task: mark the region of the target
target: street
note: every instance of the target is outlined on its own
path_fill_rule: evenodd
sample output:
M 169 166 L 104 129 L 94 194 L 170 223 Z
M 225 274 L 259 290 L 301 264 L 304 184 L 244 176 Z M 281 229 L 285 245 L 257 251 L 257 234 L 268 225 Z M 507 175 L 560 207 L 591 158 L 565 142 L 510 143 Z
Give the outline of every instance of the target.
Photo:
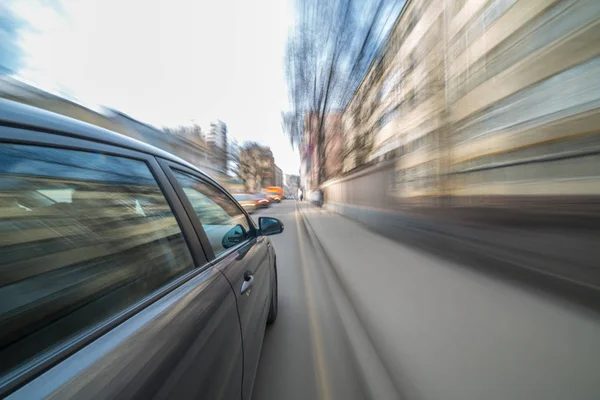
M 334 303 L 323 279 L 323 275 L 310 243 L 298 220 L 294 201 L 285 201 L 266 210 L 261 210 L 253 216 L 267 215 L 279 218 L 285 226 L 284 234 L 272 237 L 277 254 L 279 289 L 279 316 L 275 324 L 267 329 L 253 395 L 253 399 L 364 399 L 365 395 L 362 388 L 354 357 L 348 343 Z
M 415 250 L 382 237 L 349 220 L 303 203 L 288 200 L 255 214 L 278 217 L 285 225 L 285 233 L 272 238 L 277 254 L 280 308 L 277 322 L 267 330 L 253 393 L 253 399 L 362 399 L 366 398 L 439 399 L 594 399 L 600 391 L 600 322 L 596 314 L 530 289 L 474 271 Z
M 0 1 L 0 399 L 59 399 L 416 400 L 600 400 L 600 0 L 384 0 L 150 1 L 56 0 Z

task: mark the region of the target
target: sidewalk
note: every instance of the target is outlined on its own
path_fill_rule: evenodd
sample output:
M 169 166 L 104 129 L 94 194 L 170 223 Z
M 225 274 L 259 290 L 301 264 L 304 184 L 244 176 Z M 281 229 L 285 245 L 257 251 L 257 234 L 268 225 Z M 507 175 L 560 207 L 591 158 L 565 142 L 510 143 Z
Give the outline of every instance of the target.
M 542 295 L 426 254 L 374 233 L 358 223 L 307 204 L 298 203 L 309 229 L 317 237 L 362 322 L 382 361 L 405 399 L 541 399 L 594 398 L 600 391 L 600 383 L 597 372 L 600 368 L 600 323 L 596 316 L 554 301 Z
M 325 208 L 358 221 L 386 237 L 412 245 L 446 258 L 452 258 L 465 265 L 474 265 L 479 269 L 483 265 L 490 272 L 500 273 L 512 279 L 517 279 L 535 286 L 594 308 L 600 303 L 600 246 L 598 246 L 600 235 L 598 229 L 578 229 L 565 227 L 517 226 L 460 220 L 433 215 L 427 216 L 347 205 L 335 204 L 326 204 Z

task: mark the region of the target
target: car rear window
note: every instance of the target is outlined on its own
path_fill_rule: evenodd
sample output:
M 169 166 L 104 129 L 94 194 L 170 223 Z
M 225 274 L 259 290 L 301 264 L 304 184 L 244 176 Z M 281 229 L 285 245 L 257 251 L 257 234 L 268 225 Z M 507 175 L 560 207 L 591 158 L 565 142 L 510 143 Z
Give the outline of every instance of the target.
M 97 325 L 133 305 L 173 279 L 193 268 L 193 261 L 176 220 L 147 164 L 142 161 L 96 153 L 27 145 L 0 144 L 0 316 L 0 375 L 26 363 L 40 361 L 46 353 L 59 349 Z

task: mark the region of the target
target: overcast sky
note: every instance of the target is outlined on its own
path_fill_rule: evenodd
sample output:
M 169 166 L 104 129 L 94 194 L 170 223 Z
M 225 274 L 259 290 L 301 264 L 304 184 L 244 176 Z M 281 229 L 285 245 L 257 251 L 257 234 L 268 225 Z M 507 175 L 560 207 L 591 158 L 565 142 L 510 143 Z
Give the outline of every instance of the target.
M 204 126 L 212 119 L 218 118 L 226 122 L 231 136 L 240 141 L 255 140 L 272 147 L 277 165 L 286 173 L 298 174 L 299 158 L 281 129 L 280 112 L 287 107 L 288 101 L 284 73 L 284 53 L 288 31 L 293 18 L 291 0 L 26 0 L 8 0 L 8 6 L 23 23 L 17 23 L 19 60 L 15 73 L 18 77 L 43 89 L 68 95 L 89 106 L 108 105 L 157 126 L 188 124 L 194 120 Z

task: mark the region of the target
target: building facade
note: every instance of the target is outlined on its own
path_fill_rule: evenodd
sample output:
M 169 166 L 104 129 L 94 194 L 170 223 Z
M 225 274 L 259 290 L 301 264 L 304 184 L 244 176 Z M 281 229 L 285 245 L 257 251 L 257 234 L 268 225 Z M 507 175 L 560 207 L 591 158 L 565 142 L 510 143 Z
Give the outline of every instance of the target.
M 274 170 L 275 168 L 274 174 L 275 178 L 275 182 L 274 186 L 280 187 L 283 188 L 284 184 L 284 176 L 282 170 L 276 165 L 274 165 Z
M 301 187 L 304 191 L 308 191 L 312 190 L 311 170 L 312 166 L 310 154 L 311 154 L 311 150 L 310 145 L 306 144 L 300 148 L 300 173 Z
M 345 131 L 344 146 L 348 154 L 343 163 L 344 172 L 349 172 L 361 165 L 394 161 L 394 165 L 385 181 L 387 195 L 398 203 L 465 206 L 554 206 L 559 202 L 578 208 L 596 204 L 593 199 L 600 195 L 600 156 L 589 153 L 600 144 L 600 134 L 597 128 L 600 114 L 600 2 L 592 0 L 489 0 L 409 0 L 391 32 L 387 42 L 345 110 L 342 118 Z M 337 201 L 344 202 L 350 196 L 347 191 L 337 190 Z
M 176 155 L 200 168 L 220 182 L 224 182 L 228 178 L 221 169 L 214 168 L 209 158 L 209 151 L 198 126 L 194 126 L 185 134 L 172 134 L 160 130 L 155 127 L 137 120 L 126 114 L 117 110 L 105 108 L 100 112 L 92 110 L 69 100 L 34 87 L 7 76 L 0 76 L 0 97 L 5 98 L 66 116 L 110 130 L 155 146 Z
M 304 128 L 304 136 L 301 151 L 301 175 L 304 187 L 309 191 L 316 189 L 320 184 L 341 174 L 343 169 L 344 133 L 343 116 L 342 112 L 331 112 L 326 115 L 323 130 L 324 138 L 321 145 L 324 146 L 324 159 L 320 160 L 319 149 L 319 116 L 315 113 L 309 113 L 305 121 Z
M 215 168 L 226 173 L 228 166 L 228 148 L 227 125 L 222 121 L 218 120 L 211 123 L 205 139 L 209 151 L 211 162 Z
M 300 177 L 297 175 L 285 174 L 284 179 L 285 177 L 284 188 L 284 195 L 287 197 L 297 195 L 298 191 L 300 187 Z

